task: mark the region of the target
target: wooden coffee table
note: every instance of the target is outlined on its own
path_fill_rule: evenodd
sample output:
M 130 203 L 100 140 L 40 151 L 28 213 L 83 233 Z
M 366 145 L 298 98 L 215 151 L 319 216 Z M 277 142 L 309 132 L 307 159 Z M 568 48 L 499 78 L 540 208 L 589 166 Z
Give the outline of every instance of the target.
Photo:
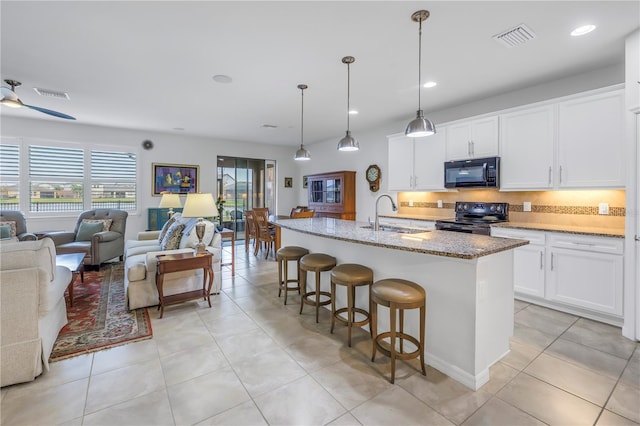
M 156 284 L 159 296 L 159 300 L 160 318 L 162 318 L 165 306 L 203 297 L 211 308 L 210 294 L 213 282 L 214 276 L 212 265 L 213 254 L 209 253 L 197 254 L 192 252 L 176 254 L 157 255 Z M 163 286 L 164 274 L 174 272 L 191 270 L 203 268 L 203 285 L 202 289 L 195 290 L 182 293 L 165 296 L 163 292 Z
M 73 285 L 75 281 L 76 276 L 79 274 L 81 278 L 81 282 L 84 282 L 84 263 L 83 263 L 85 255 L 84 253 L 73 253 L 69 254 L 64 254 L 56 255 L 56 266 L 64 266 L 68 268 L 72 273 L 72 277 L 70 282 L 68 286 L 68 290 L 70 302 L 70 306 L 73 307 L 74 295 L 74 290 Z

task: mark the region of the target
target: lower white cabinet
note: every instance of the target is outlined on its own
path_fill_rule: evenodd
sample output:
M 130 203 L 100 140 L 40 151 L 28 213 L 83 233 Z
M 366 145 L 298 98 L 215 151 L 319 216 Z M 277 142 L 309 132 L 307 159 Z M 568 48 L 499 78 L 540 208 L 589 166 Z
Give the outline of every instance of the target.
M 623 239 L 617 238 L 500 228 L 492 228 L 492 236 L 530 240 L 530 245 L 520 247 L 514 250 L 514 290 L 517 298 L 606 322 L 619 325 L 622 319 L 623 309 Z

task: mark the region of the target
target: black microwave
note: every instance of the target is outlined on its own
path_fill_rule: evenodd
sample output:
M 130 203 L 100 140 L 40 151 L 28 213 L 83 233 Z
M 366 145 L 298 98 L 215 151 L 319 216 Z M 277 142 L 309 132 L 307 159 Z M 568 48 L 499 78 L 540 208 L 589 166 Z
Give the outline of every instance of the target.
M 445 188 L 499 188 L 499 173 L 500 157 L 490 157 L 488 158 L 483 158 L 455 161 L 449 161 L 444 163 L 444 184 Z

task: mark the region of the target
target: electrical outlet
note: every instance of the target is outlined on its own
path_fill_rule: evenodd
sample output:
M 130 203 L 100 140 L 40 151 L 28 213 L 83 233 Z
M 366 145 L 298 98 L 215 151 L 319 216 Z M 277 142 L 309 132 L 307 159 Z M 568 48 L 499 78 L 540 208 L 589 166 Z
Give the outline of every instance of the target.
M 408 203 L 409 207 L 413 207 L 414 205 L 414 204 L 413 200 L 409 200 Z
M 439 208 L 443 208 L 443 201 L 441 200 L 437 200 L 437 207 Z
M 523 201 L 523 211 L 526 212 L 531 212 L 531 207 L 532 209 L 531 202 L 529 202 L 525 201 L 524 203 Z
M 598 208 L 598 213 L 601 215 L 608 215 L 609 213 L 609 204 L 607 203 L 599 203 Z

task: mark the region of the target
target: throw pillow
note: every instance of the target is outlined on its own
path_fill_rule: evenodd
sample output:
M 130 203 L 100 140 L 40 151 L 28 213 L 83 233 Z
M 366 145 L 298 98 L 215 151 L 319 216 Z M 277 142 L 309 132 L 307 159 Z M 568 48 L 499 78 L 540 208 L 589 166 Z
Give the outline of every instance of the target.
M 181 217 L 180 213 L 174 213 L 167 221 L 163 226 L 159 235 L 158 242 L 160 244 L 161 244 L 163 239 L 168 231 L 170 227 L 174 223 Z
M 16 237 L 17 234 L 16 223 L 15 221 L 0 221 L 0 226 L 9 226 L 10 230 L 10 237 Z
M 0 225 L 0 239 L 4 240 L 5 239 L 10 239 L 11 237 L 11 227 L 8 225 Z
M 112 223 L 112 219 L 83 219 L 83 222 L 94 223 L 101 223 L 103 227 L 102 231 L 109 231 Z
M 171 225 L 163 239 L 160 245 L 161 250 L 173 250 L 179 248 L 180 241 L 182 237 L 182 232 L 184 228 L 184 225 L 176 222 Z
M 104 226 L 102 222 L 86 222 L 84 221 L 80 223 L 76 236 L 75 241 L 90 241 L 93 235 L 99 232 L 103 232 Z

